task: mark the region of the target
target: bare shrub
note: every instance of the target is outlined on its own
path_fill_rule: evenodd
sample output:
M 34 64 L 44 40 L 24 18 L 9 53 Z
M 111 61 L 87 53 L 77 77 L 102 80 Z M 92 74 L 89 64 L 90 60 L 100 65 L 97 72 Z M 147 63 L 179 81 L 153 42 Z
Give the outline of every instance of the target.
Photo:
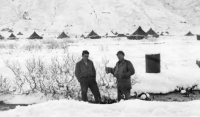
M 9 93 L 10 91 L 11 85 L 10 81 L 6 78 L 4 78 L 1 74 L 0 77 L 0 93 Z
M 14 73 L 15 77 L 14 82 L 15 82 L 13 87 L 15 91 L 19 92 L 20 93 L 24 93 L 23 87 L 26 81 L 25 80 L 23 77 L 23 72 L 22 72 L 20 64 L 17 62 L 14 63 L 14 62 L 5 61 L 6 66 L 10 69 L 12 69 L 10 70 Z
M 65 54 L 68 50 L 68 41 L 54 40 L 47 40 L 49 41 L 44 41 L 41 43 L 46 44 L 47 49 L 63 49 Z
M 105 69 L 105 68 L 109 62 L 110 61 L 106 58 L 102 58 L 102 60 L 100 64 L 97 64 L 97 74 L 98 80 L 97 80 L 99 87 L 99 89 L 102 95 L 102 100 L 104 101 L 108 99 L 111 99 L 116 98 L 116 93 L 117 92 L 113 93 L 113 90 L 115 90 L 117 86 L 116 79 L 115 77 L 114 79 L 114 76 L 110 74 L 106 74 Z
M 15 83 L 13 87 L 14 87 L 15 91 L 16 91 L 22 94 L 37 93 L 42 93 L 46 95 L 46 96 L 50 96 L 56 99 L 59 99 L 59 97 L 64 97 L 68 99 L 73 99 L 80 100 L 80 92 L 81 94 L 80 86 L 76 78 L 75 77 L 75 65 L 77 61 L 81 59 L 75 55 L 67 54 L 66 55 L 58 58 L 58 57 L 53 58 L 49 61 L 48 62 L 39 58 L 38 59 L 34 58 L 26 60 L 25 65 L 25 69 L 22 70 L 22 68 L 18 62 L 13 62 L 5 61 L 7 67 L 11 69 L 15 76 L 15 80 L 14 81 Z M 105 68 L 109 62 L 109 60 L 105 57 L 104 59 L 103 57 L 101 62 L 96 64 L 97 77 L 97 81 L 102 97 L 102 101 L 106 102 L 107 101 L 111 100 L 116 99 L 117 93 L 116 88 L 117 90 L 117 86 L 116 79 L 112 74 L 106 74 L 105 69 Z M 135 76 L 132 80 L 132 85 L 133 85 L 139 82 L 138 78 L 139 77 Z M 89 99 L 93 99 L 93 96 L 90 91 L 88 94 L 89 95 Z
M 41 44 L 32 42 L 30 43 L 26 44 L 28 45 L 23 45 L 23 47 L 22 48 L 28 51 L 31 51 L 36 50 L 37 51 L 42 49 L 43 47 Z
M 34 58 L 27 60 L 25 66 L 26 66 L 26 70 L 22 71 L 22 70 L 18 62 L 14 63 L 9 62 L 7 61 L 5 62 L 7 66 L 7 67 L 11 69 L 15 76 L 16 90 L 20 93 L 27 93 L 25 94 L 40 92 L 45 94 L 46 95 L 51 95 L 55 98 L 63 95 L 66 98 L 70 98 L 79 99 L 80 92 L 80 88 L 78 88 L 77 80 L 76 79 L 74 73 L 75 66 L 76 62 L 79 58 L 74 55 L 72 55 L 66 54 L 68 55 L 62 57 L 62 59 L 55 58 L 51 60 L 50 64 L 45 64 L 45 62 L 41 59 L 40 58 L 36 59 Z

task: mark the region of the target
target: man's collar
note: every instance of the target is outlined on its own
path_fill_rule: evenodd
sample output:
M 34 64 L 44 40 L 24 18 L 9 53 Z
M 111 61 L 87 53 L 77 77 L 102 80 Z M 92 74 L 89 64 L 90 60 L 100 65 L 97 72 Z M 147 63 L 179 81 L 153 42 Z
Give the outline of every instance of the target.
M 84 62 L 83 58 L 81 61 Z M 89 59 L 86 61 L 89 62 Z
M 123 64 L 125 60 L 124 58 L 122 61 L 118 61 L 118 64 L 121 63 Z

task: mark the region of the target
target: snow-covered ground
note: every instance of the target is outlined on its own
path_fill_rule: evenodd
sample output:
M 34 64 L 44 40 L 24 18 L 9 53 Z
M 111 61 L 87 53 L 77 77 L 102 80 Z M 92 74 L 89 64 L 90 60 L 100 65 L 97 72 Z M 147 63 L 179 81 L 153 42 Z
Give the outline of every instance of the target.
M 136 100 L 122 101 L 118 103 L 114 104 L 106 105 L 91 104 L 83 102 L 78 101 L 66 100 L 59 100 L 55 101 L 51 101 L 26 107 L 17 107 L 16 109 L 3 112 L 0 112 L 1 117 L 199 117 L 200 115 L 200 110 L 199 112 L 200 105 L 200 101 L 182 102 L 166 102 L 146 101 Z
M 102 60 L 106 60 L 110 62 L 105 66 L 114 67 L 117 61 L 116 52 L 122 49 L 125 53 L 125 58 L 131 61 L 135 67 L 136 73 L 132 78 L 136 80 L 136 84 L 134 84 L 131 91 L 133 96 L 133 92 L 142 93 L 140 92 L 157 93 L 167 93 L 173 91 L 178 87 L 188 88 L 197 85 L 197 89 L 200 89 L 199 72 L 200 68 L 196 64 L 196 60 L 200 60 L 199 50 L 200 52 L 200 43 L 195 36 L 191 37 L 179 36 L 164 36 L 157 39 L 143 40 L 128 40 L 125 38 L 114 38 L 116 39 L 104 38 L 97 40 L 71 39 L 69 41 L 57 40 L 42 40 L 30 41 L 23 39 L 15 41 L 4 40 L 0 42 L 1 46 L 0 57 L 0 70 L 2 75 L 11 81 L 14 79 L 14 74 L 6 66 L 4 62 L 6 60 L 14 62 L 18 61 L 23 69 L 26 60 L 32 58 L 40 58 L 48 64 L 52 58 L 60 57 L 68 53 L 80 56 L 83 50 L 88 50 L 90 53 L 90 58 L 95 62 L 95 67 L 102 64 Z M 28 95 L 1 95 L 0 100 L 9 103 L 27 103 L 25 104 L 41 103 L 32 106 L 24 107 L 17 107 L 16 109 L 0 113 L 1 115 L 11 117 L 17 116 L 21 117 L 38 116 L 36 117 L 45 116 L 141 116 L 199 116 L 200 114 L 198 110 L 200 102 L 198 101 L 194 101 L 181 103 L 175 102 L 157 102 L 153 101 L 149 102 L 137 100 L 132 100 L 110 105 L 97 105 L 74 101 L 61 100 L 59 101 L 47 101 L 52 99 L 50 99 L 41 94 L 32 94 Z M 157 74 L 151 74 L 145 73 L 145 54 L 155 54 L 160 52 L 161 56 L 161 73 Z M 64 43 L 68 42 L 67 53 L 62 48 L 53 49 L 49 49 L 44 45 L 49 42 Z M 40 50 L 35 49 L 28 51 L 25 47 L 30 44 L 42 45 Z M 112 93 L 116 93 L 115 89 Z
M 154 41 L 144 40 L 134 40 L 130 41 L 125 38 L 117 38 L 113 39 L 107 38 L 103 38 L 99 40 L 70 39 L 68 49 L 68 53 L 74 54 L 81 57 L 81 52 L 84 50 L 88 50 L 90 53 L 90 58 L 94 61 L 95 65 L 103 64 L 101 59 L 105 59 L 109 61 L 107 65 L 109 67 L 114 67 L 117 61 L 116 52 L 122 49 L 125 53 L 125 58 L 131 61 L 135 67 L 136 73 L 132 78 L 136 78 L 137 83 L 132 88 L 132 92 L 166 93 L 173 91 L 178 87 L 188 88 L 194 86 L 192 85 L 197 85 L 197 88 L 200 89 L 200 82 L 199 77 L 200 75 L 199 68 L 196 64 L 196 62 L 200 57 L 199 52 L 200 54 L 200 43 L 195 36 L 191 37 L 179 36 L 165 36 L 157 39 L 150 39 Z M 60 57 L 67 54 L 63 52 L 63 49 L 48 49 L 43 47 L 41 50 L 26 51 L 24 46 L 31 44 L 41 45 L 49 41 L 62 43 L 64 40 L 45 40 L 29 41 L 25 40 L 11 41 L 1 41 L 1 44 L 8 45 L 14 45 L 18 46 L 14 49 L 1 49 L 0 71 L 2 75 L 10 79 L 14 77 L 12 72 L 6 66 L 4 62 L 5 60 L 9 60 L 14 62 L 18 61 L 24 68 L 24 62 L 28 59 L 35 57 L 36 58 L 40 58 L 48 63 L 51 59 L 56 57 Z M 145 72 L 145 54 L 155 54 L 160 52 L 161 58 L 161 73 L 157 74 L 150 74 Z

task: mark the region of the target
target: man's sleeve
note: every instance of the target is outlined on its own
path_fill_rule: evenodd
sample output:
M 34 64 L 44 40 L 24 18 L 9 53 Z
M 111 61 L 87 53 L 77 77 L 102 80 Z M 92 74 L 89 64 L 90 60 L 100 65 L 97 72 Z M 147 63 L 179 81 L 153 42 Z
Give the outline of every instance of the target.
M 80 82 L 80 68 L 78 63 L 76 63 L 75 74 L 76 77 L 79 82 Z
M 131 62 L 129 61 L 128 60 L 127 67 L 128 70 L 125 74 L 124 72 L 124 77 L 130 77 L 130 76 L 135 74 L 135 70 Z

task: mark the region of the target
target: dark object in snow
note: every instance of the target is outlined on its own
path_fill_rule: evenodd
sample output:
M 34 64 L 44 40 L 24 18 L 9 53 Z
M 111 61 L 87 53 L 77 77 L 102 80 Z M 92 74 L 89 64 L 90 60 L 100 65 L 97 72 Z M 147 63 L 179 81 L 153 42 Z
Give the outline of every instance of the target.
M 1 34 L 0 36 L 0 40 L 3 40 L 4 38 Z
M 124 34 L 119 34 L 116 36 L 121 37 L 126 37 L 126 35 Z
M 84 38 L 84 35 L 83 34 L 79 37 Z
M 138 28 L 132 35 L 136 35 L 147 36 L 147 32 L 146 34 L 141 27 L 140 25 Z
M 116 103 L 119 102 L 115 99 L 112 99 L 109 97 L 103 96 L 101 101 L 100 104 L 110 104 Z M 89 103 L 98 104 L 100 103 L 96 103 L 95 101 L 90 100 Z
M 193 35 L 190 31 L 184 36 L 194 36 L 194 33 Z
M 140 26 L 139 27 L 132 35 L 126 37 L 129 39 L 132 40 L 139 40 L 144 38 L 147 37 L 147 32 L 146 34 Z
M 197 40 L 200 40 L 200 35 L 197 35 Z
M 148 35 L 158 38 L 159 36 L 151 27 L 147 33 Z
M 164 34 L 165 33 L 161 32 L 160 36 L 164 36 Z
M 2 101 L 0 101 L 0 111 L 4 111 L 16 108 L 16 106 L 28 106 L 28 104 L 7 104 Z
M 14 40 L 18 38 L 12 33 L 8 38 L 10 40 Z
M 39 36 L 34 30 L 34 33 L 27 39 L 43 39 L 43 37 Z
M 95 39 L 100 39 L 102 37 L 100 36 L 95 32 L 93 30 L 89 33 L 91 34 L 88 34 L 86 38 Z
M 23 35 L 20 31 L 17 35 Z
M 59 39 L 68 38 L 69 38 L 69 36 L 65 34 L 64 30 L 57 38 Z
M 160 67 L 161 67 L 160 64 L 160 54 L 152 54 L 148 55 L 145 55 L 146 61 L 146 73 L 160 73 L 161 72 Z
M 200 67 L 200 61 L 196 60 L 196 64 Z
M 0 31 L 4 31 L 13 32 L 13 30 L 8 28 L 5 28 Z

